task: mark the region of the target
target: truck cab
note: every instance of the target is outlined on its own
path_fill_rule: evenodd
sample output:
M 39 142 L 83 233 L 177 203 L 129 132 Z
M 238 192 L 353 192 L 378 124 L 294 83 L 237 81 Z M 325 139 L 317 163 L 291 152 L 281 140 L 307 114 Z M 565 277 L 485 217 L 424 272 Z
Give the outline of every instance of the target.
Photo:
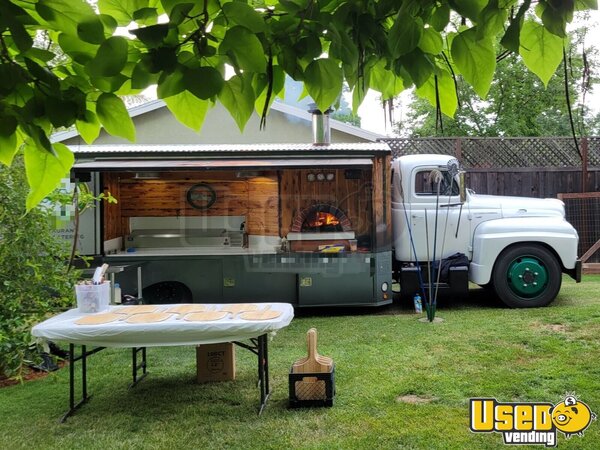
M 435 284 L 456 292 L 467 292 L 469 282 L 492 288 L 503 302 L 512 307 L 527 307 L 544 306 L 553 301 L 560 289 L 563 272 L 580 281 L 581 265 L 577 258 L 578 235 L 574 227 L 565 220 L 564 204 L 560 200 L 480 195 L 466 188 L 455 158 L 444 155 L 410 155 L 395 159 L 392 163 L 392 210 L 394 266 L 404 293 L 409 296 Z M 456 254 L 462 254 L 462 264 L 450 268 L 449 273 L 440 278 L 446 260 Z

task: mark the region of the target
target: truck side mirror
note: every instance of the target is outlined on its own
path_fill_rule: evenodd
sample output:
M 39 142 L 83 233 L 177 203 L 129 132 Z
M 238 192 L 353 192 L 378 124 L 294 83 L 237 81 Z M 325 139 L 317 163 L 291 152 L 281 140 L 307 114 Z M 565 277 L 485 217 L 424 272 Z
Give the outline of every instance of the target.
M 465 172 L 462 171 L 458 173 L 459 179 L 459 190 L 460 200 L 462 203 L 466 202 L 466 191 L 465 176 Z

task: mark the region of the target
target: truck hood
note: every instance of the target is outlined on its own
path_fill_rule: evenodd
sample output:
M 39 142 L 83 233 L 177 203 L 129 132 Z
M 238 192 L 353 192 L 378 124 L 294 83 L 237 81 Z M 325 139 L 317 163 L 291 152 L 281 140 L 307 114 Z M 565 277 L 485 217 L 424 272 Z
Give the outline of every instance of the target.
M 469 205 L 472 212 L 485 211 L 490 212 L 494 210 L 498 212 L 503 218 L 516 217 L 535 217 L 558 216 L 564 218 L 565 214 L 564 203 L 557 199 L 542 199 L 523 197 L 501 196 L 470 194 Z

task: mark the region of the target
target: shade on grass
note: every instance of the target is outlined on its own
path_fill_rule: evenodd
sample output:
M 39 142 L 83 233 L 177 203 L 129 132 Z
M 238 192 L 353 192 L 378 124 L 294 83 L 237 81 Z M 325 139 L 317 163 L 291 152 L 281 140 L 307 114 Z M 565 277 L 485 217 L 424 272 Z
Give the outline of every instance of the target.
M 133 390 L 127 390 L 130 374 L 130 351 L 110 348 L 89 359 L 91 401 L 61 426 L 57 421 L 67 407 L 68 371 L 64 369 L 41 380 L 0 390 L 0 448 L 187 448 L 486 448 L 504 448 L 500 434 L 474 434 L 469 431 L 468 400 L 472 397 L 494 397 L 500 401 L 559 401 L 566 392 L 574 392 L 596 412 L 600 412 L 600 302 L 600 277 L 586 277 L 579 286 L 565 278 L 562 293 L 549 308 L 512 311 L 491 300 L 483 290 L 474 292 L 469 301 L 439 300 L 437 315 L 446 319 L 441 323 L 424 323 L 417 321 L 410 305 L 397 304 L 380 309 L 356 310 L 320 310 L 301 313 L 270 344 L 272 396 L 263 415 L 257 418 L 258 390 L 256 386 L 255 355 L 237 348 L 237 379 L 232 382 L 195 385 L 195 350 L 190 347 L 148 349 L 149 377 Z M 287 376 L 291 363 L 305 354 L 305 333 L 312 326 L 319 330 L 319 353 L 333 357 L 336 364 L 336 384 L 338 392 L 332 408 L 287 410 Z M 559 432 L 559 448 L 595 449 L 600 441 L 600 428 L 595 421 L 581 438 L 576 436 L 567 441 Z M 419 405 L 401 401 L 403 396 L 427 400 Z

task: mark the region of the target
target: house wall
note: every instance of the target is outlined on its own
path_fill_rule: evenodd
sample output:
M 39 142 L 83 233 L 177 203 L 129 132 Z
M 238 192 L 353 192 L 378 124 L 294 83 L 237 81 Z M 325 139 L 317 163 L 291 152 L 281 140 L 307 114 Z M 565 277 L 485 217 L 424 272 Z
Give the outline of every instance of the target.
M 136 128 L 136 144 L 240 144 L 263 143 L 312 143 L 312 126 L 310 121 L 272 109 L 267 119 L 267 124 L 264 130 L 259 129 L 260 118 L 255 112 L 247 124 L 242 134 L 237 125 L 223 106 L 219 104 L 208 112 L 202 128 L 198 133 L 178 122 L 165 106 L 133 117 Z M 351 134 L 332 129 L 331 134 L 332 142 L 343 143 L 367 142 L 367 140 Z M 127 140 L 109 135 L 103 129 L 100 135 L 94 143 L 99 145 L 114 144 L 132 144 Z M 84 145 L 85 141 L 78 136 L 61 141 L 67 145 Z

